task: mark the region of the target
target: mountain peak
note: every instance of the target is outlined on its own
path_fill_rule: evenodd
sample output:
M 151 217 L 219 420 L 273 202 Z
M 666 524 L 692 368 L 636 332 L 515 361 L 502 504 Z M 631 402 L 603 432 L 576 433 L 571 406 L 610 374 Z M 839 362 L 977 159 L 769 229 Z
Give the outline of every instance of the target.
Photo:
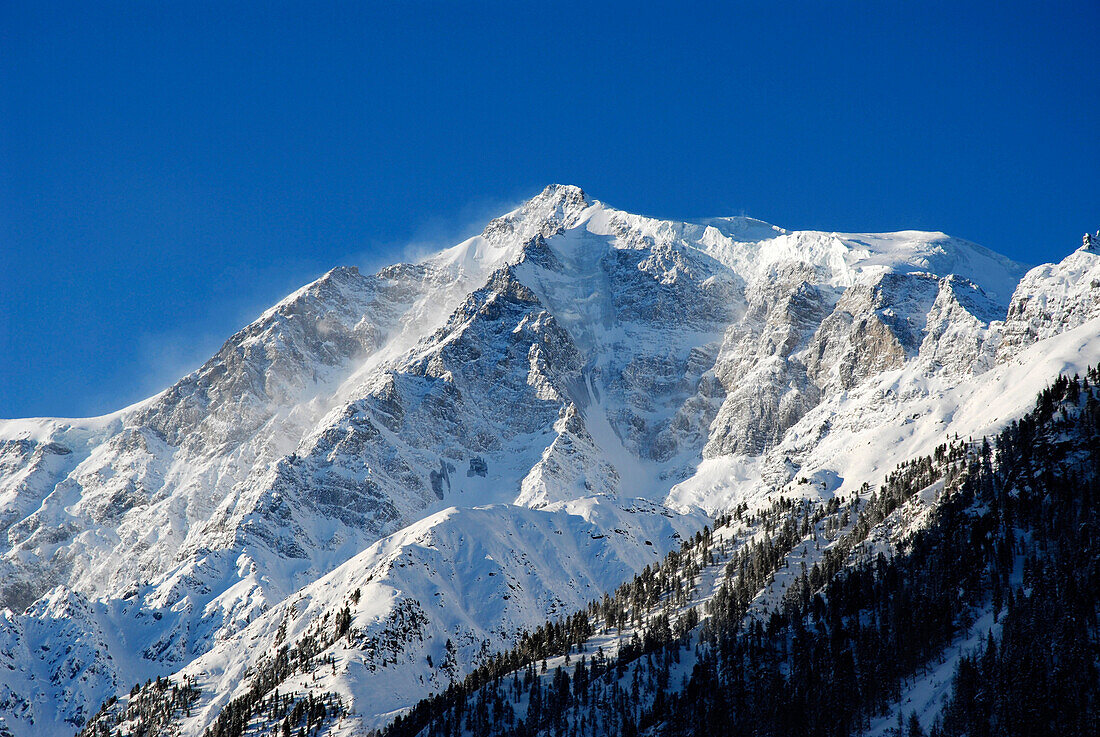
M 581 213 L 591 205 L 584 191 L 579 187 L 573 185 L 549 184 L 540 194 L 529 200 L 517 210 L 504 217 L 519 216 L 514 219 L 525 221 L 528 226 L 538 233 L 546 237 L 559 230 L 572 227 L 578 223 Z
M 551 183 L 545 187 L 543 191 L 532 200 L 546 199 L 563 200 L 567 199 L 585 201 L 586 199 L 586 193 L 579 186 L 567 184 Z
M 536 235 L 547 237 L 559 231 L 576 225 L 579 221 L 581 213 L 591 205 L 582 189 L 572 185 L 550 184 L 536 196 L 524 202 L 520 207 L 490 221 L 484 233 L 487 238 L 504 233 L 510 236 L 514 234 L 519 236 L 521 241 Z

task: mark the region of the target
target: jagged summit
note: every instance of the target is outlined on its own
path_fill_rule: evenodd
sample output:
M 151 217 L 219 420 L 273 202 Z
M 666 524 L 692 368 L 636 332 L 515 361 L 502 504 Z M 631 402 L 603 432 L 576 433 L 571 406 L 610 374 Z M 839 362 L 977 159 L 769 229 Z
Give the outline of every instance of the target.
M 18 675 L 0 685 L 5 722 L 15 735 L 68 733 L 105 699 L 153 676 L 186 673 L 204 693 L 181 733 L 195 736 L 208 726 L 279 637 L 304 638 L 359 588 L 353 626 L 374 654 L 332 641 L 319 682 L 352 705 L 364 730 L 465 672 L 489 649 L 509 644 L 518 630 L 586 601 L 649 565 L 713 514 L 782 496 L 819 500 L 858 492 L 904 458 L 933 449 L 944 433 L 977 434 L 1023 411 L 1012 389 L 1018 382 L 1095 359 L 1097 254 L 1089 249 L 1033 271 L 971 243 L 937 233 L 857 234 L 788 230 L 746 217 L 672 221 L 633 214 L 590 198 L 578 187 L 553 184 L 473 237 L 421 260 L 366 273 L 339 267 L 293 293 L 234 335 L 202 367 L 156 397 L 102 419 L 0 422 L 0 607 L 0 666 Z M 86 676 L 79 693 L 49 679 L 61 669 Z M 279 692 L 314 687 L 304 674 Z
M 571 209 L 582 209 L 590 204 L 583 189 L 577 185 L 552 183 L 546 186 L 540 194 L 528 201 L 527 207 L 534 207 L 547 206 L 558 210 Z

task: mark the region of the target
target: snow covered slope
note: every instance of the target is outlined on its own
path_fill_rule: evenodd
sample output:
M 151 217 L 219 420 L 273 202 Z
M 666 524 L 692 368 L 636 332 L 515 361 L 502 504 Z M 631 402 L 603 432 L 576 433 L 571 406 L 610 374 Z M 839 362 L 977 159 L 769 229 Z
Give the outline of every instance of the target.
M 1100 464 L 1100 366 L 1080 376 L 1064 376 L 1044 385 L 1020 420 L 983 441 L 952 440 L 899 466 L 874 493 L 820 502 L 781 496 L 761 509 L 736 508 L 684 542 L 681 548 L 591 605 L 523 634 L 516 646 L 491 658 L 454 687 L 419 703 L 382 732 L 383 737 L 641 734 L 666 737 L 705 735 L 804 734 L 868 735 L 1093 734 L 1100 683 L 1090 672 L 1098 654 L 1096 616 L 1100 598 L 1093 582 L 1100 555 L 1093 542 L 1100 513 L 1095 503 Z M 269 702 L 252 709 L 230 709 L 243 731 L 220 719 L 212 737 L 298 727 L 301 719 Z M 308 724 L 322 734 L 353 728 L 354 715 L 326 714 Z M 1064 359 L 1080 344 L 1068 333 L 1048 347 Z M 1018 373 L 1020 367 L 998 371 L 998 380 Z
M 787 231 L 746 217 L 672 222 L 629 214 L 590 199 L 576 187 L 554 185 L 477 236 L 415 264 L 399 264 L 369 277 L 343 267 L 300 289 L 232 337 L 204 366 L 156 397 L 101 419 L 0 421 L 0 606 L 6 606 L 0 659 L 9 658 L 0 709 L 12 734 L 67 733 L 104 699 L 150 677 L 185 672 L 203 693 L 184 730 L 197 735 L 239 689 L 239 675 L 272 649 L 283 622 L 288 642 L 359 595 L 354 637 L 334 649 L 325 685 L 371 726 L 467 670 L 523 628 L 607 590 L 671 549 L 710 514 L 791 490 L 822 498 L 845 492 L 955 433 L 987 432 L 1019 410 L 1011 397 L 1024 379 L 1048 380 L 1069 358 L 1033 344 L 1065 338 L 1080 348 L 1074 362 L 1100 359 L 1089 336 L 1100 253 L 1086 247 L 1054 266 L 1026 269 L 977 245 L 936 233 L 847 234 Z M 383 636 L 400 629 L 423 638 L 392 656 L 377 655 Z M 71 648 L 63 665 L 86 683 L 75 690 L 59 674 L 58 648 Z M 995 402 L 967 403 L 993 386 Z

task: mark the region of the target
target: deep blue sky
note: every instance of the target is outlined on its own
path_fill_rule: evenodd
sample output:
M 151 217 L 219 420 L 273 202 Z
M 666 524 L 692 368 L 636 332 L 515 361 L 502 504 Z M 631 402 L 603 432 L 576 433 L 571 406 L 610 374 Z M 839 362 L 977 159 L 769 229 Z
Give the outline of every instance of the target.
M 225 338 L 283 295 L 338 264 L 372 267 L 400 258 L 407 243 L 446 245 L 479 229 L 484 220 L 553 181 L 579 184 L 593 196 L 625 209 L 660 216 L 747 214 L 787 227 L 845 230 L 938 229 L 1033 263 L 1060 258 L 1100 225 L 1100 69 L 1100 3 L 931 3 L 858 2 L 711 4 L 591 3 L 256 3 L 110 2 L 93 5 L 10 0 L 0 5 L 0 416 L 100 414 L 140 399 L 200 364 Z

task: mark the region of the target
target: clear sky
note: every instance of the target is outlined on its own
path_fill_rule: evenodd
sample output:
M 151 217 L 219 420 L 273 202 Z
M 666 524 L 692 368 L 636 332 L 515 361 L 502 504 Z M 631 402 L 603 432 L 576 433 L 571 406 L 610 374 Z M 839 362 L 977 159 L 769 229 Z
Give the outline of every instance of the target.
M 404 256 L 407 244 L 443 246 L 477 231 L 486 219 L 553 182 L 577 183 L 594 197 L 634 212 L 671 217 L 747 214 L 790 228 L 837 230 L 941 229 L 1031 263 L 1061 258 L 1100 225 L 1100 3 L 879 2 L 632 3 L 190 2 L 59 3 L 9 0 L 0 4 L 0 416 L 97 414 L 137 401 L 202 363 L 230 335 L 288 292 L 338 264 L 377 267 Z

